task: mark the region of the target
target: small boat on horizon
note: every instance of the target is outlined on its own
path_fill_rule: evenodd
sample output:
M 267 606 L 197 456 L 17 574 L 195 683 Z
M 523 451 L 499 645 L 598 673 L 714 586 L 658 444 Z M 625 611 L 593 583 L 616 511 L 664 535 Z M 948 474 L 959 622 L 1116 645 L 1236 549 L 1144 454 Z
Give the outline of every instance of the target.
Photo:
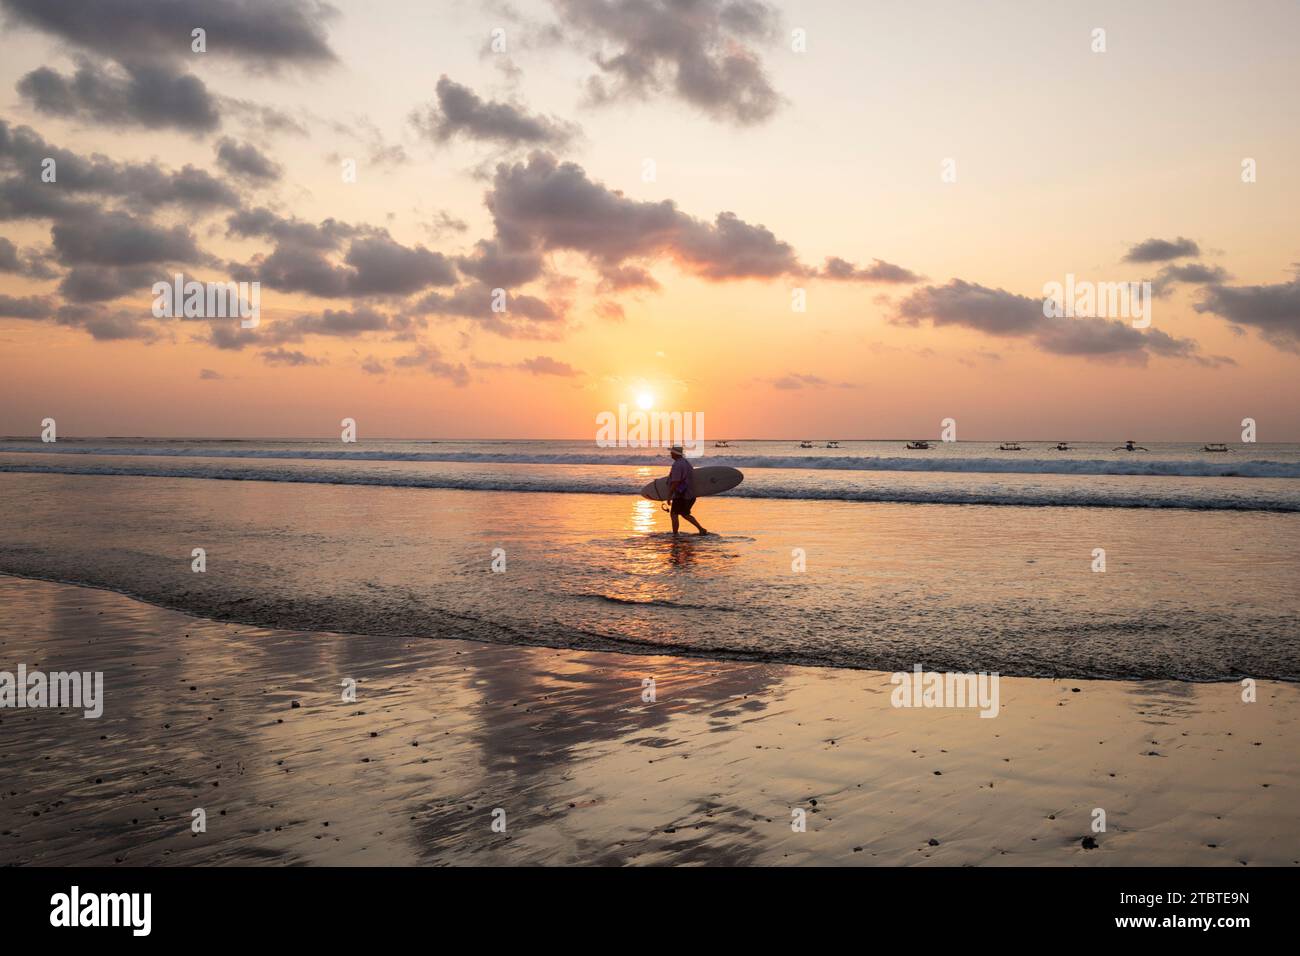
M 825 447 L 829 449 L 839 449 L 839 442 L 835 440 L 830 440 L 832 441 L 828 441 Z
M 1138 451 L 1146 452 L 1150 450 L 1140 446 L 1136 446 L 1133 440 L 1127 440 L 1123 446 L 1117 446 L 1111 450 L 1122 450 L 1131 452 Z
M 1019 443 L 1015 442 L 1004 442 L 999 446 L 999 450 L 1006 451 L 1021 451 L 1023 450 Z
M 1231 450 L 1226 444 L 1220 443 L 1207 443 L 1203 448 L 1203 452 L 1230 452 Z
M 811 449 L 815 447 L 811 441 L 805 440 L 806 441 L 801 441 L 800 446 L 801 449 Z
M 725 440 L 715 441 L 714 446 L 716 448 L 727 448 L 731 447 L 728 441 Z
M 1056 446 L 1056 450 L 1061 451 L 1067 451 L 1072 450 L 1070 445 L 1066 442 L 1058 442 Z
M 930 447 L 930 442 L 923 440 L 918 440 L 907 443 L 906 448 L 909 450 L 928 450 Z

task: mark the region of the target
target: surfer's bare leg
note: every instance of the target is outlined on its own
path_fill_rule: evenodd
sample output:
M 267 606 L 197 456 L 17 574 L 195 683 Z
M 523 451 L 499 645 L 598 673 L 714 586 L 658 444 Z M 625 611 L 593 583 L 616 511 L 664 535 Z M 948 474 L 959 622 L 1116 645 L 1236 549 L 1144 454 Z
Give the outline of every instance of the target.
M 708 533 L 706 529 L 696 521 L 692 515 L 688 514 L 683 514 L 682 517 L 696 527 L 699 534 L 703 535 Z M 674 533 L 677 529 L 677 525 L 676 516 L 674 516 Z
M 672 533 L 676 536 L 679 532 L 679 518 L 678 513 L 674 512 L 670 514 L 672 529 Z

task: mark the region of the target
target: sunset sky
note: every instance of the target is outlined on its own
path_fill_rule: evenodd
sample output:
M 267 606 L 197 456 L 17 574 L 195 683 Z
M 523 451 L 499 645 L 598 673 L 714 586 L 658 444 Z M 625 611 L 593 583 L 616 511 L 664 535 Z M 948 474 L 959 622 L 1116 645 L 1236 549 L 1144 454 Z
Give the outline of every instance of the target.
M 708 437 L 937 437 L 940 418 L 956 418 L 959 439 L 1233 440 L 1251 416 L 1263 441 L 1300 441 L 1299 6 L 1295 2 L 913 3 L 620 0 L 470 2 L 0 0 L 0 434 L 37 436 L 43 417 L 57 418 L 60 436 L 331 436 L 344 416 L 358 420 L 360 437 L 594 437 L 596 414 L 651 393 L 657 409 L 705 412 Z M 179 271 L 194 279 L 261 282 L 262 324 L 242 331 L 236 319 L 154 319 L 151 286 Z M 1100 282 L 1151 280 L 1157 288 L 1149 329 L 1113 318 L 1045 319 L 1042 287 L 1067 276 Z M 507 290 L 507 312 L 492 312 L 491 289 Z M 41 182 L 42 159 L 56 159 L 56 182 Z M 206 53 L 191 50 L 193 28 L 206 30 Z M 806 312 L 791 308 L 794 290 L 806 290 Z

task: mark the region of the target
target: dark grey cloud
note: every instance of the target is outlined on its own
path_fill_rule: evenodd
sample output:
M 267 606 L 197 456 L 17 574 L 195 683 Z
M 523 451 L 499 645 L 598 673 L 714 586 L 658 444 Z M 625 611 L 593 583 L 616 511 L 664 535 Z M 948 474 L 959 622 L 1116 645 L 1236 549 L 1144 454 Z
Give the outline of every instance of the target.
M 1163 268 L 1152 282 L 1152 287 L 1155 294 L 1161 296 L 1168 295 L 1178 284 L 1204 285 L 1211 284 L 1221 284 L 1232 277 L 1223 267 L 1195 262 L 1181 265 L 1170 265 Z
M 1174 241 L 1155 238 L 1147 239 L 1133 246 L 1124 257 L 1124 261 L 1140 263 L 1161 262 L 1200 254 L 1199 246 L 1195 241 L 1182 237 L 1177 237 Z
M 324 298 L 407 295 L 437 286 L 448 286 L 457 282 L 457 271 L 452 258 L 419 246 L 408 247 L 395 241 L 385 230 L 367 226 L 355 226 L 331 218 L 315 224 L 280 216 L 265 207 L 237 211 L 227 219 L 228 234 L 244 237 L 264 236 L 277 242 L 273 252 L 232 268 L 235 278 L 248 281 L 257 280 L 276 290 L 303 292 Z M 345 243 L 349 245 L 340 263 L 330 257 L 342 252 Z
M 97 209 L 76 219 L 56 222 L 50 231 L 58 259 L 65 265 L 131 266 L 159 263 L 193 263 L 205 260 L 191 232 L 184 226 L 161 226 L 122 211 L 103 211 Z
M 272 69 L 284 64 L 316 64 L 332 62 L 336 57 L 328 45 L 325 24 L 337 12 L 330 5 L 312 0 L 165 0 L 94 0 L 0 0 L 0 4 L 15 22 L 38 29 L 84 49 L 101 53 L 123 62 L 191 57 L 191 30 L 201 26 L 207 33 L 207 56 L 234 56 L 257 68 Z
M 475 255 L 459 257 L 456 261 L 461 272 L 476 279 L 491 287 L 508 289 L 533 281 L 543 273 L 543 257 L 534 251 L 513 252 L 505 251 L 496 240 L 481 240 L 476 243 Z
M 493 287 L 476 282 L 463 285 L 447 293 L 431 292 L 420 299 L 410 309 L 410 315 L 470 319 L 487 331 L 509 338 L 540 339 L 552 339 L 559 337 L 566 314 L 563 303 L 552 303 L 532 295 L 508 291 L 505 300 L 506 312 L 495 312 L 492 308 L 494 301 Z
M 59 285 L 59 292 L 67 301 L 84 303 L 108 301 L 130 295 L 141 295 L 149 291 L 154 283 L 165 277 L 156 266 L 108 267 L 93 265 L 79 265 L 67 271 Z
M 443 74 L 436 86 L 437 102 L 411 113 L 411 121 L 423 135 L 442 144 L 458 137 L 501 144 L 507 146 L 541 146 L 562 147 L 575 137 L 578 129 L 572 124 L 553 118 L 530 113 L 519 104 L 484 100 L 468 87 L 456 83 Z
M 31 249 L 20 249 L 9 239 L 0 236 L 0 272 L 11 273 L 34 279 L 52 279 L 58 274 L 50 267 L 46 253 Z
M 220 126 L 220 111 L 217 102 L 201 80 L 168 64 L 135 62 L 120 67 L 99 65 L 82 60 L 73 75 L 64 75 L 48 67 L 41 67 L 23 76 L 17 86 L 18 91 L 36 111 L 49 115 L 92 122 L 111 127 L 138 126 L 151 129 L 174 128 L 195 133 L 208 132 Z
M 136 340 L 151 341 L 157 338 L 157 333 L 149 323 L 151 316 L 138 314 L 124 309 L 108 310 L 101 306 L 74 303 L 60 306 L 55 315 L 55 319 L 59 324 L 83 329 L 96 340 L 105 341 Z
M 246 181 L 257 184 L 268 184 L 281 178 L 283 171 L 281 166 L 272 160 L 250 143 L 241 143 L 230 137 L 222 137 L 216 145 L 216 156 L 218 164 L 230 174 Z
M 1157 329 L 1137 330 L 1128 322 L 1097 317 L 1079 318 L 1050 318 L 1044 315 L 1043 300 L 953 279 L 946 285 L 920 287 L 900 302 L 894 323 L 916 326 L 926 319 L 935 327 L 958 326 L 997 336 L 1024 338 L 1047 353 L 1098 359 L 1117 359 L 1142 363 L 1152 354 L 1166 357 L 1191 359 L 1205 364 L 1225 364 L 1223 359 L 1202 357 L 1194 340 L 1175 338 Z
M 562 26 L 559 35 L 590 51 L 600 72 L 587 81 L 588 98 L 597 103 L 669 93 L 714 118 L 743 125 L 762 123 L 775 113 L 782 100 L 769 80 L 757 46 L 775 37 L 778 18 L 774 7 L 758 0 L 552 0 Z
M 1220 285 L 1212 285 L 1205 288 L 1202 301 L 1193 307 L 1199 312 L 1218 315 L 1238 327 L 1253 328 L 1270 344 L 1285 351 L 1300 352 L 1300 266 L 1297 266 L 1297 276 L 1290 281 L 1282 283 L 1231 287 Z
M 0 294 L 0 317 L 37 320 L 47 319 L 55 314 L 55 306 L 53 300 L 47 296 L 33 296 L 17 297 Z
M 337 250 L 345 240 L 367 233 L 367 229 L 329 218 L 315 224 L 289 217 L 283 217 L 264 206 L 248 209 L 241 209 L 231 214 L 227 220 L 228 234 L 245 238 L 256 237 L 266 237 L 277 241 L 320 250 Z
M 922 279 L 919 275 L 903 267 L 886 262 L 876 258 L 871 265 L 861 269 L 841 257 L 828 257 L 819 276 L 826 279 L 870 283 L 913 283 Z
M 269 365 L 288 366 L 316 366 L 327 364 L 324 359 L 313 357 L 299 350 L 292 350 L 279 347 L 265 350 L 261 354 L 262 359 Z
M 619 278 L 625 261 L 668 256 L 689 272 L 713 280 L 804 274 L 793 249 L 763 226 L 749 224 L 730 212 L 720 213 L 711 224 L 680 211 L 672 201 L 636 201 L 591 180 L 580 166 L 572 162 L 560 163 L 548 153 L 534 152 L 526 162 L 499 165 L 485 201 L 494 218 L 497 235 L 503 247 L 514 252 L 570 250 L 586 254 L 604 274 Z
M 238 207 L 241 199 L 235 189 L 203 170 L 188 164 L 179 170 L 169 170 L 154 162 L 143 163 L 117 162 L 98 154 L 87 157 L 50 144 L 28 126 L 13 127 L 0 119 L 0 168 L 15 174 L 8 207 L 0 196 L 0 218 L 8 211 L 10 218 L 64 218 L 80 215 L 84 209 L 66 194 L 129 199 L 136 210 L 175 205 L 197 210 Z M 47 158 L 55 161 L 56 180 L 52 183 L 41 182 L 42 164 Z
M 430 251 L 421 246 L 411 248 L 401 245 L 387 236 L 353 239 L 345 259 L 354 272 L 349 281 L 349 292 L 353 295 L 383 294 L 388 295 L 406 295 L 433 286 L 443 286 L 455 283 L 457 276 L 455 267 L 445 255 Z
M 446 256 L 420 247 L 406 247 L 385 236 L 354 239 L 345 257 L 346 265 L 335 264 L 319 247 L 282 240 L 270 255 L 231 270 L 236 279 L 260 281 L 273 290 L 302 292 L 324 298 L 378 295 L 406 295 L 435 286 L 453 284 L 456 279 L 455 268 Z
M 213 381 L 222 380 L 226 377 L 213 369 L 203 368 L 199 372 L 199 380 L 209 380 Z

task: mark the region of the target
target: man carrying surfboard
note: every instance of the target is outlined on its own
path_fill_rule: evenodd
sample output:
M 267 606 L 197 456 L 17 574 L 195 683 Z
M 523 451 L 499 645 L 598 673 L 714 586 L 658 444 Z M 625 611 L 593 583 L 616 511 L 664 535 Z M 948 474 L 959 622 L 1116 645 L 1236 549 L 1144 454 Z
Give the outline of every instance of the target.
M 709 534 L 690 513 L 697 498 L 694 480 L 694 468 L 684 455 L 682 446 L 676 445 L 669 449 L 673 462 L 668 478 L 670 513 L 673 535 L 679 534 L 679 516 L 684 518 L 698 529 L 698 534 Z

